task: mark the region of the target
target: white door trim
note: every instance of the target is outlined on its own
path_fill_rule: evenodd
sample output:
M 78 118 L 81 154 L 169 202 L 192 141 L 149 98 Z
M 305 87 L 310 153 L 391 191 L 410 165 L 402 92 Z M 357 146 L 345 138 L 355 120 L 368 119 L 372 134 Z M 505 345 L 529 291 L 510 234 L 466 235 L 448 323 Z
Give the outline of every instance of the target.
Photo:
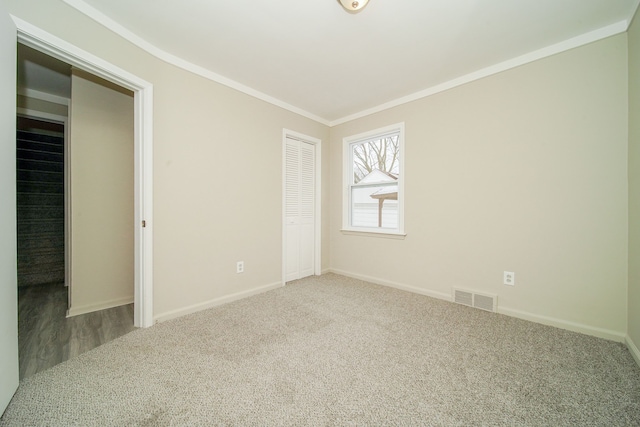
M 152 189 L 153 181 L 153 85 L 148 82 L 20 19 L 15 16 L 11 16 L 17 28 L 17 37 L 19 42 L 83 70 L 128 89 L 134 92 L 134 222 L 135 269 L 134 278 L 134 325 L 140 327 L 150 327 L 153 323 L 153 260 L 152 256 L 153 240 L 153 193 Z M 143 219 L 147 227 L 141 227 Z
M 322 142 L 320 139 L 312 137 L 287 129 L 283 129 L 282 150 L 282 250 L 282 284 L 286 284 L 286 218 L 285 214 L 286 208 L 285 204 L 286 166 L 285 158 L 286 154 L 286 139 L 290 138 L 314 145 L 316 150 L 315 157 L 315 187 L 314 238 L 314 275 L 321 275 L 321 199 L 321 154 Z

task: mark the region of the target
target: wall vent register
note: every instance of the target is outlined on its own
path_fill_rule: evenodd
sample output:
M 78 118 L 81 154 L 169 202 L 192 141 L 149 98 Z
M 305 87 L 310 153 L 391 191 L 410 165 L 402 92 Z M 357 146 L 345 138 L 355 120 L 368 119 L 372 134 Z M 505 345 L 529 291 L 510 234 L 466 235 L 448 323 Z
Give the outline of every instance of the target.
M 456 288 L 453 288 L 453 298 L 454 302 L 460 304 L 492 312 L 496 312 L 497 306 L 497 296 L 495 295 L 474 292 Z

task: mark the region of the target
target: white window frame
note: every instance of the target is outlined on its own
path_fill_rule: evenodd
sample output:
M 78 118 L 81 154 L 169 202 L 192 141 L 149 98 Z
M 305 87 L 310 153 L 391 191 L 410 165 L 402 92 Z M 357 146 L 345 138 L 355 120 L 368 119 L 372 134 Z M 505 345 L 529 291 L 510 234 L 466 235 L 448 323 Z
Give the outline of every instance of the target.
M 406 236 L 404 226 L 404 183 L 406 172 L 404 159 L 405 143 L 405 135 L 404 122 L 392 125 L 343 138 L 343 205 L 342 232 L 348 234 L 369 235 L 382 237 L 403 238 Z M 375 139 L 384 135 L 397 132 L 399 135 L 399 167 L 400 172 L 397 183 L 398 187 L 398 225 L 397 229 L 383 229 L 375 227 L 359 227 L 351 225 L 351 200 L 353 176 L 353 154 L 352 145 Z

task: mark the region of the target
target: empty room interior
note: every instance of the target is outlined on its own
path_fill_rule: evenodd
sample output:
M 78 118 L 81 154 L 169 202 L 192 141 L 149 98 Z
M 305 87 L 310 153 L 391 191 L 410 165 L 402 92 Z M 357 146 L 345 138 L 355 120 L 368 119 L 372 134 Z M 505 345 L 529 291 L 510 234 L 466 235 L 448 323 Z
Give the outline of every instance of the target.
M 637 18 L 638 0 L 533 1 L 473 0 L 218 2 L 177 2 L 82 0 L 1 0 L 1 178 L 0 321 L 0 426 L 25 425 L 640 425 L 640 24 Z M 29 345 L 18 339 L 19 324 L 35 328 Z M 54 339 L 67 340 L 64 349 L 51 350 Z M 46 170 L 24 172 L 27 164 L 41 164 Z M 30 240 L 37 230 L 45 232 L 39 243 Z M 39 295 L 28 309 L 24 297 Z M 59 299 L 56 310 L 43 302 Z

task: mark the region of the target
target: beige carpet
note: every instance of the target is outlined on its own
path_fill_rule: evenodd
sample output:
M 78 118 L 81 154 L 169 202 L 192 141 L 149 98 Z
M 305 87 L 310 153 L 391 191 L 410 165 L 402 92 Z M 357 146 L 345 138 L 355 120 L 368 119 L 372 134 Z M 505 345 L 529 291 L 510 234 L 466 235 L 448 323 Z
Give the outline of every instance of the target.
M 273 426 L 308 425 L 313 426 L 356 425 L 387 426 L 640 426 L 640 370 L 624 345 L 329 274 L 297 281 L 287 287 L 134 332 L 23 381 L 10 406 L 0 420 L 0 426 Z

